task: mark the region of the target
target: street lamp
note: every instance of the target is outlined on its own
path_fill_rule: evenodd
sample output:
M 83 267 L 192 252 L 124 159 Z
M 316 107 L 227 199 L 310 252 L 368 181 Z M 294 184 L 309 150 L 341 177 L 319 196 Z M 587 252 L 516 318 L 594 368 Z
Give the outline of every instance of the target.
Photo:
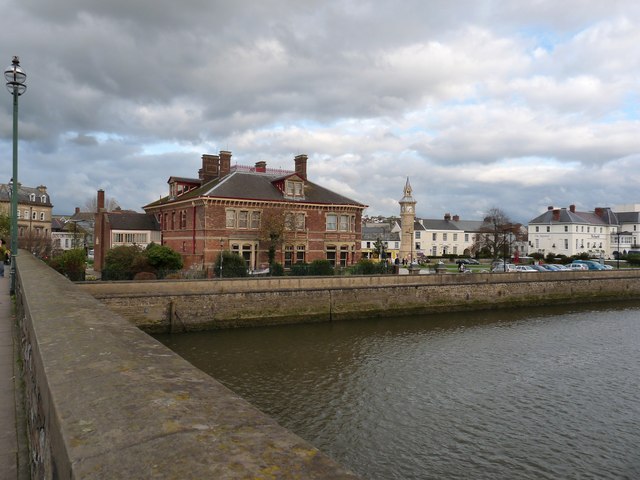
M 13 56 L 12 64 L 4 73 L 7 88 L 9 92 L 13 97 L 13 185 L 11 199 L 11 258 L 10 281 L 10 294 L 15 294 L 16 274 L 16 258 L 18 251 L 18 233 L 17 218 L 18 196 L 19 185 L 18 178 L 18 97 L 26 91 L 26 73 L 21 69 L 18 56 Z
M 222 237 L 220 240 L 220 278 L 223 278 L 223 254 L 224 240 Z

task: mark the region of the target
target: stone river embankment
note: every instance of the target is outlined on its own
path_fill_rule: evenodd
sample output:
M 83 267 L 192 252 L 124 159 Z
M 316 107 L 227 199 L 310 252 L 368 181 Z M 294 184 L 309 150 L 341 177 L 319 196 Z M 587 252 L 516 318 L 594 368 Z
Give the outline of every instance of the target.
M 640 270 L 626 269 L 609 271 L 478 274 L 455 274 L 324 277 L 281 277 L 244 279 L 129 282 L 98 282 L 79 284 L 80 288 L 145 331 L 156 333 L 309 322 L 338 321 L 387 315 L 421 314 L 438 312 L 503 308 L 519 306 L 640 298 Z

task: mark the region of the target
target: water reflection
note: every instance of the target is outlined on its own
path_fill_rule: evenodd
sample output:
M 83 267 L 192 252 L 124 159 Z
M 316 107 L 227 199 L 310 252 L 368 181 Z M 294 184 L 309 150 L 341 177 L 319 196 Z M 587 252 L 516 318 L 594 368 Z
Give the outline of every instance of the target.
M 638 394 L 640 363 L 640 302 L 613 306 L 609 304 L 455 314 L 219 331 L 157 337 L 199 368 L 211 374 L 283 424 L 366 478 L 393 479 L 455 478 L 631 478 L 640 476 L 640 404 Z

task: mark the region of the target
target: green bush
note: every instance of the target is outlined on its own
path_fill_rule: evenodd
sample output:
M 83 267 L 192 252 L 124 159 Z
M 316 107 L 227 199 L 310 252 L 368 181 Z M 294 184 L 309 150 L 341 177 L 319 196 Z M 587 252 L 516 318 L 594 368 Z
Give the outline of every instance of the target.
M 290 273 L 291 276 L 305 276 L 309 274 L 309 264 L 304 262 L 299 262 L 291 266 Z
M 376 263 L 366 259 L 362 259 L 355 265 L 351 269 L 351 273 L 357 275 L 371 275 L 384 273 L 385 265 L 382 263 Z
M 270 266 L 270 275 L 273 276 L 284 276 L 285 273 L 283 265 L 277 262 L 273 262 Z
M 50 266 L 60 273 L 66 276 L 73 281 L 85 281 L 86 258 L 86 254 L 85 250 L 81 248 L 69 250 L 64 251 L 59 255 L 50 259 L 49 264 Z
M 183 267 L 183 261 L 181 255 L 168 247 L 152 243 L 147 246 L 145 254 L 149 265 L 155 269 L 155 271 L 170 271 L 181 270 Z
M 227 278 L 244 277 L 249 276 L 245 259 L 241 256 L 235 253 L 228 251 L 223 251 L 222 254 L 217 257 L 215 268 L 216 275 L 219 276 L 222 271 L 222 278 Z
M 321 276 L 334 275 L 334 268 L 329 260 L 314 260 L 309 267 L 309 274 L 314 275 Z
M 131 280 L 138 274 L 142 272 L 152 273 L 158 278 L 164 278 L 166 275 L 176 271 L 182 269 L 183 264 L 181 256 L 171 248 L 153 243 L 150 243 L 145 250 L 136 245 L 115 247 L 109 250 L 105 256 L 102 277 L 103 280 Z
M 640 265 L 640 254 L 628 254 L 630 255 L 626 255 L 626 259 L 629 265 L 631 265 L 635 267 Z
M 145 270 L 144 259 L 140 258 L 142 255 L 142 249 L 138 246 L 133 245 L 129 246 L 119 246 L 111 249 L 105 254 L 102 276 L 102 280 L 132 280 L 135 274 Z

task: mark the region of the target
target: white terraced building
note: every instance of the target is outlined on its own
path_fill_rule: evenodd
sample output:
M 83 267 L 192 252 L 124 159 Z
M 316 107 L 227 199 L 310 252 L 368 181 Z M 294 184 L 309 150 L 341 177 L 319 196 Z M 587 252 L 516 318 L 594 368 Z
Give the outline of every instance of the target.
M 640 235 L 640 204 L 618 206 L 613 208 L 603 207 L 595 208 L 594 212 L 585 212 L 577 211 L 575 205 L 571 205 L 567 208 L 558 208 L 550 206 L 546 212 L 530 221 L 528 225 L 529 245 L 529 253 L 538 252 L 546 255 L 550 253 L 560 254 L 569 256 L 586 253 L 595 258 L 615 258 L 618 252 L 625 254 L 632 250 L 640 249 L 638 242 Z

